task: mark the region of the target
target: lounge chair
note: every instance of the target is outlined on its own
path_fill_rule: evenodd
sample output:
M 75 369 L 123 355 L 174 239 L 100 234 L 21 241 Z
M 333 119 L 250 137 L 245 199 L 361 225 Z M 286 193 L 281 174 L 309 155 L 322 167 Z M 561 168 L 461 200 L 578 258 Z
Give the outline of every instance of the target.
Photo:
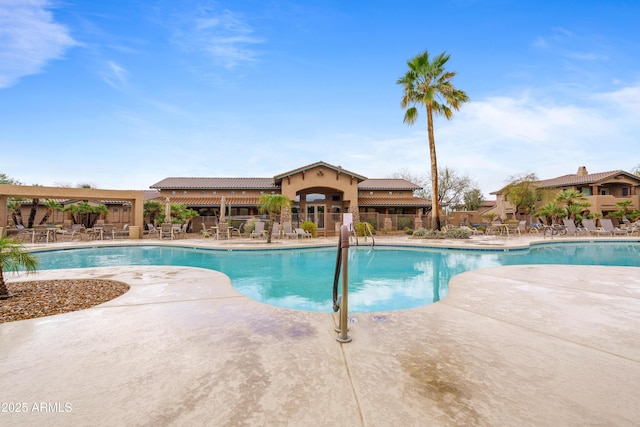
M 613 226 L 611 219 L 605 218 L 604 218 L 600 220 L 601 225 L 604 230 L 609 232 L 614 235 L 627 235 L 628 231 Z
M 295 232 L 297 233 L 298 237 L 306 238 L 310 238 L 312 237 L 312 233 L 308 232 L 301 228 L 295 228 Z
M 298 238 L 298 234 L 294 231 L 293 232 L 292 223 L 290 222 L 286 222 L 284 223 L 283 224 L 283 233 L 284 237 L 289 238 Z
M 574 220 L 568 218 L 564 218 L 563 223 L 566 229 L 568 234 L 570 234 L 574 236 L 583 235 L 589 235 L 589 231 L 582 227 L 578 228 L 575 224 Z
M 274 223 L 272 231 L 271 238 L 274 239 L 280 238 L 281 226 L 278 222 L 274 222 Z
M 590 219 L 583 219 L 582 222 L 583 227 L 592 235 L 612 235 L 612 232 L 604 230 L 604 229 L 600 227 L 596 227 L 594 221 Z
M 461 225 L 459 228 L 466 231 L 471 235 L 483 235 L 484 233 L 480 230 L 473 228 L 470 227 L 465 225 Z
M 255 223 L 255 227 L 253 231 L 251 232 L 250 237 L 253 238 L 266 238 L 266 233 L 264 229 L 265 225 L 265 223 L 261 221 Z

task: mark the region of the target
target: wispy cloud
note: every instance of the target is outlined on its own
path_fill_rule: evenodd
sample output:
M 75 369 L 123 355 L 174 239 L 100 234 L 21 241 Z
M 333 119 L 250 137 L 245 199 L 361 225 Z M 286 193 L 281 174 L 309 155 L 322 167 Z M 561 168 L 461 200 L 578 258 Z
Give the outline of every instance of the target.
M 22 77 L 39 73 L 49 61 L 61 58 L 67 48 L 76 44 L 66 27 L 54 21 L 53 15 L 48 9 L 52 8 L 47 0 L 1 0 L 0 5 L 0 88 L 10 87 L 18 82 Z
M 107 61 L 106 66 L 103 77 L 105 81 L 111 86 L 117 89 L 122 88 L 127 85 L 127 71 L 122 67 L 116 63 L 112 61 Z
M 187 51 L 195 51 L 205 52 L 218 64 L 229 69 L 243 63 L 252 62 L 257 59 L 258 53 L 253 47 L 258 44 L 264 43 L 264 39 L 254 35 L 254 30 L 242 17 L 229 10 L 225 10 L 221 12 L 216 12 L 209 9 L 200 9 L 195 16 L 188 17 L 174 33 L 173 40 Z
M 605 61 L 609 59 L 607 54 L 600 52 L 601 48 L 593 41 L 567 30 L 563 28 L 555 28 L 550 35 L 543 36 L 539 36 L 532 42 L 532 46 L 536 49 L 560 56 L 571 60 L 584 61 Z

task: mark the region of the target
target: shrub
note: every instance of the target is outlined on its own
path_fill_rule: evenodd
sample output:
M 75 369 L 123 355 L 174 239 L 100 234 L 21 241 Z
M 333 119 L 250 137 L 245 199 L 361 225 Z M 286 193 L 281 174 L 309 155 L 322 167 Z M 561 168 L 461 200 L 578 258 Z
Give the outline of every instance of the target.
M 466 230 L 458 228 L 453 228 L 446 230 L 442 231 L 421 228 L 413 232 L 413 238 L 434 239 L 469 239 L 469 232 Z
M 375 228 L 373 224 L 366 222 L 361 222 L 357 223 L 355 228 L 358 236 L 364 236 L 365 234 L 365 230 L 366 224 L 369 224 L 371 231 L 372 234 L 376 234 L 375 232 Z
M 310 221 L 306 221 L 302 223 L 301 228 L 305 231 L 311 233 L 313 238 L 317 237 L 317 226 L 314 222 Z
M 405 227 L 404 230 L 403 230 L 405 234 L 409 235 L 413 235 L 414 232 L 415 231 L 408 227 Z
M 408 217 L 398 217 L 397 222 L 397 229 L 399 230 L 403 230 L 408 229 L 411 222 L 411 219 Z

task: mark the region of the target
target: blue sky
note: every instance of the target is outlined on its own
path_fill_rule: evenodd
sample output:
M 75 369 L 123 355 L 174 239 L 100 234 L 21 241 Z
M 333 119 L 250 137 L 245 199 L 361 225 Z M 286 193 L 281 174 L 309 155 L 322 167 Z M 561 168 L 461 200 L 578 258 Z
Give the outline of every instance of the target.
M 445 51 L 451 55 L 448 68 L 458 73 L 453 82 L 471 98 L 451 120 L 436 119 L 436 141 L 439 164 L 471 177 L 486 195 L 500 188 L 512 176 L 534 171 L 542 179 L 575 172 L 582 164 L 591 172 L 630 170 L 640 163 L 640 1 L 596 1 L 403 1 L 156 1 L 0 0 L 0 171 L 27 184 L 51 185 L 89 183 L 101 188 L 143 189 L 168 176 L 268 177 L 322 160 L 371 178 L 384 178 L 400 172 L 426 177 L 429 167 L 425 114 L 414 126 L 405 126 L 400 101 L 402 89 L 396 82 L 406 71 L 406 60 L 427 49 L 433 55 Z

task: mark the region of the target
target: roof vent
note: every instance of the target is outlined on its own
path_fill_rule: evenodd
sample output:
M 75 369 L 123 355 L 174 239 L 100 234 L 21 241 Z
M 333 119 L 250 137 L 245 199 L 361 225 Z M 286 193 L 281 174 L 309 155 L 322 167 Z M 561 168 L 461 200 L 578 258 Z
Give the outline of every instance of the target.
M 588 174 L 587 170 L 585 166 L 581 166 L 578 168 L 577 175 L 578 176 L 584 176 L 588 175 Z

